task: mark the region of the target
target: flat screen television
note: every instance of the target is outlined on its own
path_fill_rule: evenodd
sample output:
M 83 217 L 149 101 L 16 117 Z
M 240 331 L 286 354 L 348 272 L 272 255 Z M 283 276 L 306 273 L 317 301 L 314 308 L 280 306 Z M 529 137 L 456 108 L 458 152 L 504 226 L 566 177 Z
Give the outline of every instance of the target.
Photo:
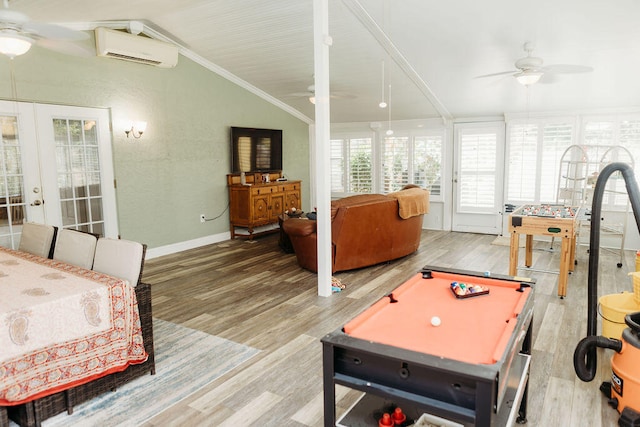
M 282 130 L 265 129 L 238 127 L 231 127 L 230 133 L 231 137 L 231 169 L 232 173 L 248 172 L 263 172 L 278 171 L 282 170 Z

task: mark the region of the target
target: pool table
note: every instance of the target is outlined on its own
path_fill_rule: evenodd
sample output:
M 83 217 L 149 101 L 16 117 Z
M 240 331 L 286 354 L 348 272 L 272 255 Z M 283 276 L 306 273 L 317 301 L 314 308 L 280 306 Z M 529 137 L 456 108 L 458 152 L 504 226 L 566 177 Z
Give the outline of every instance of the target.
M 399 403 L 417 405 L 423 412 L 454 421 L 464 426 L 482 426 L 501 425 L 517 416 L 521 421 L 526 419 L 527 390 L 531 343 L 534 294 L 531 279 L 425 266 L 422 270 L 339 329 L 323 337 L 324 425 L 335 426 L 335 384 L 341 385 L 387 398 L 397 399 Z M 483 291 L 459 296 L 452 290 L 452 282 Z

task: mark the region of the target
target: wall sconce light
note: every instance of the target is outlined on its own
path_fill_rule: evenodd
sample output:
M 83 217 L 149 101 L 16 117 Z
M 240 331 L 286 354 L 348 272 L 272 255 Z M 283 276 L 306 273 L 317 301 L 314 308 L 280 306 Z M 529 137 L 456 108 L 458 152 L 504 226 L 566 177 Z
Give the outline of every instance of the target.
M 128 127 L 128 129 L 125 129 L 125 133 L 128 139 L 130 134 L 135 138 L 137 139 L 141 137 L 144 132 L 145 132 L 147 124 L 146 122 L 141 121 L 139 122 L 134 122 L 136 123 L 131 122 Z

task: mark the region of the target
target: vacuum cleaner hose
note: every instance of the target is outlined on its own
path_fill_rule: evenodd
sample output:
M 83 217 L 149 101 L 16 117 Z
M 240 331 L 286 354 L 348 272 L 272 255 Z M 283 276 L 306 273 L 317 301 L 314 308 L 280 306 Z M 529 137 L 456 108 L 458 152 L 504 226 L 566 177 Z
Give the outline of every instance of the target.
M 600 336 L 588 336 L 581 340 L 576 347 L 573 358 L 576 375 L 584 382 L 589 382 L 593 380 L 595 376 L 595 370 L 590 370 L 587 365 L 587 356 L 588 352 L 595 352 L 597 347 L 611 349 L 617 352 L 620 352 L 622 348 L 622 342 L 619 340 L 607 338 Z
M 608 178 L 616 171 L 620 171 L 625 181 L 627 191 L 638 229 L 640 230 L 640 197 L 636 180 L 631 166 L 625 163 L 616 162 L 605 166 L 599 174 L 594 190 L 591 215 L 589 256 L 588 279 L 588 298 L 587 305 L 588 309 L 587 330 L 587 336 L 597 336 L 597 300 L 598 296 L 597 289 L 600 240 L 600 226 L 603 196 Z M 597 362 L 596 349 L 594 345 L 587 349 L 586 367 L 592 379 L 595 375 Z

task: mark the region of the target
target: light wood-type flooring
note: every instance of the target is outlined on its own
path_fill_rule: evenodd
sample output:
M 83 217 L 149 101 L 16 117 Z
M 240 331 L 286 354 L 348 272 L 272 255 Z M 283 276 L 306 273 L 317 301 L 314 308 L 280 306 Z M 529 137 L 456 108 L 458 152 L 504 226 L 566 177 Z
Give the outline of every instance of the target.
M 262 350 L 257 356 L 150 420 L 146 426 L 322 426 L 323 419 L 321 337 L 338 328 L 428 264 L 432 265 L 507 274 L 509 261 L 509 247 L 490 244 L 496 236 L 424 230 L 420 249 L 416 253 L 396 261 L 335 275 L 346 285 L 346 290 L 328 297 L 317 297 L 316 275 L 300 268 L 294 255 L 282 253 L 277 244 L 277 234 L 253 240 L 232 240 L 146 261 L 143 280 L 152 284 L 154 316 Z M 528 426 L 617 426 L 618 414 L 606 402 L 599 390 L 600 382 L 609 379 L 611 350 L 598 350 L 599 367 L 596 379 L 589 383 L 580 382 L 574 371 L 572 358 L 576 343 L 586 335 L 588 248 L 581 245 L 577 251 L 577 267 L 569 278 L 567 298 L 561 300 L 556 293 L 558 275 L 520 270 L 518 275 L 536 277 L 534 327 L 528 422 Z M 626 252 L 623 268 L 617 268 L 619 254 L 602 250 L 600 254 L 598 295 L 634 290 L 627 272 L 635 269 L 635 252 Z M 536 242 L 534 253 L 534 269 L 558 270 L 559 244 L 556 240 L 554 252 L 549 251 L 550 243 Z M 361 393 L 342 387 L 337 387 L 338 416 L 358 398 Z

